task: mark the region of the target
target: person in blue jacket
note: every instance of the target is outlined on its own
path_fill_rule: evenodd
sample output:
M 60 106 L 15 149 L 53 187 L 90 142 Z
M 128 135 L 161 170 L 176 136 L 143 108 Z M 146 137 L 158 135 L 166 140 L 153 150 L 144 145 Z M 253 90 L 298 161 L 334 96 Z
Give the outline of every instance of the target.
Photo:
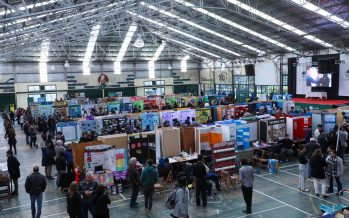
M 143 169 L 140 180 L 143 186 L 144 195 L 145 201 L 145 208 L 151 211 L 152 207 L 152 201 L 154 190 L 155 192 L 154 185 L 157 181 L 158 175 L 156 167 L 155 167 L 152 159 L 148 159 L 150 160 L 147 160 L 147 166 Z

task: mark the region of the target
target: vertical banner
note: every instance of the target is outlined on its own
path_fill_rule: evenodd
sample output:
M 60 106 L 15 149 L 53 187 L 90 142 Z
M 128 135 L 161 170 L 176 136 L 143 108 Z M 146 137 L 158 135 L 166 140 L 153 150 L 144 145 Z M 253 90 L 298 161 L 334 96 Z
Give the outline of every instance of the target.
M 310 57 L 305 57 L 303 58 L 299 58 L 297 65 L 297 77 L 296 90 L 296 94 L 305 95 L 308 90 L 307 86 L 306 85 L 306 69 L 308 66 L 312 66 L 312 58 Z
M 345 62 L 339 65 L 340 69 L 339 70 L 339 80 L 338 95 L 341 96 L 349 96 L 349 55 L 347 54 L 341 54 L 340 56 L 340 60 Z

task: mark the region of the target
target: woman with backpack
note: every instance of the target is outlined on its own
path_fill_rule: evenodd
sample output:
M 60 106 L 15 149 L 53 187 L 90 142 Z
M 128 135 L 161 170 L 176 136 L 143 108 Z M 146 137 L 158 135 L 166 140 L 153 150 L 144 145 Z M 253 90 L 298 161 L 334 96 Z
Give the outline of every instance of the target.
M 171 213 L 171 217 L 176 218 L 189 218 L 188 212 L 189 202 L 189 191 L 186 186 L 186 177 L 184 174 L 180 174 L 179 176 L 178 174 L 178 185 L 176 189 L 175 198 L 175 204 L 173 213 Z

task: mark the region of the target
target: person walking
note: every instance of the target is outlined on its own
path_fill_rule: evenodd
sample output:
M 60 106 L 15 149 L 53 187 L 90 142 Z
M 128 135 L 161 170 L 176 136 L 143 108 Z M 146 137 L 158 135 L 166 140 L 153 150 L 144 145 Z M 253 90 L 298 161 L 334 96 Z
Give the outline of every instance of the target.
M 188 214 L 189 202 L 189 191 L 187 187 L 186 178 L 185 174 L 180 173 L 177 178 L 178 182 L 178 185 L 176 189 L 175 202 L 176 202 L 173 213 L 171 213 L 171 217 L 176 218 L 189 218 Z
M 96 195 L 94 205 L 95 203 L 95 214 L 94 218 L 110 218 L 109 212 L 108 205 L 111 204 L 111 201 L 105 190 L 105 186 L 103 184 L 99 184 L 96 190 Z
M 14 191 L 12 192 L 12 196 L 18 196 L 18 180 L 20 177 L 20 167 L 19 169 L 20 164 L 16 157 L 14 155 L 13 157 L 13 152 L 12 150 L 8 150 L 6 153 L 7 157 L 7 163 L 8 171 L 10 175 L 10 177 L 14 184 Z
M 251 206 L 252 208 L 252 202 L 253 184 L 254 180 L 253 167 L 249 165 L 247 159 L 243 158 L 240 162 L 241 162 L 241 167 L 239 170 L 239 175 L 241 183 L 241 187 L 245 203 L 246 203 L 246 210 L 243 210 L 244 213 L 248 213 L 248 214 L 252 213 Z
M 23 126 L 23 130 L 25 134 L 26 138 L 26 144 L 29 145 L 30 143 L 30 139 L 29 128 L 29 124 L 26 120 Z
M 312 155 L 315 150 L 320 148 L 320 145 L 318 144 L 316 139 L 315 138 L 311 138 L 309 143 L 308 143 L 304 146 L 306 146 L 306 157 L 308 161 L 307 168 L 307 175 L 309 179 L 311 176 L 311 169 L 310 160 L 312 156 Z
M 158 176 L 158 174 L 156 168 L 153 164 L 153 160 L 149 159 L 147 161 L 147 166 L 143 169 L 140 180 L 143 186 L 145 202 L 145 209 L 151 211 L 152 207 L 152 200 L 154 192 L 155 192 L 154 185 L 156 183 Z
M 303 191 L 304 192 L 309 192 L 309 189 L 306 188 L 307 170 L 307 165 L 308 161 L 306 157 L 306 150 L 305 145 L 301 145 L 300 148 L 300 150 L 298 154 L 299 168 L 299 190 Z
M 47 185 L 46 182 L 45 176 L 39 173 L 39 166 L 34 166 L 33 169 L 33 173 L 26 178 L 25 185 L 25 189 L 28 194 L 29 192 L 31 203 L 31 208 L 32 218 L 40 218 L 41 214 L 42 204 L 42 197 Z M 36 209 L 35 202 L 37 203 L 37 207 Z
M 47 139 L 44 137 L 43 138 L 44 141 L 41 148 L 42 150 L 42 166 L 46 167 L 45 168 L 45 175 L 47 179 L 54 179 L 52 176 L 52 165 L 54 165 L 55 159 L 55 155 L 54 151 L 52 147 L 53 147 L 52 143 Z
M 64 181 L 66 181 L 67 180 L 66 175 L 67 170 L 67 166 L 64 152 L 60 152 L 62 153 L 57 154 L 56 163 L 57 176 L 56 181 L 56 186 L 57 188 L 61 188 L 62 191 L 63 189 L 64 188 L 68 186 L 64 186 Z
M 79 193 L 78 192 L 78 183 L 74 181 L 70 185 L 69 192 L 68 192 L 66 197 L 67 199 L 67 213 L 68 213 L 70 218 L 82 218 L 81 201 L 81 197 Z
M 327 164 L 322 154 L 321 149 L 315 149 L 310 160 L 311 171 L 311 175 L 314 179 L 314 186 L 315 194 L 318 196 L 320 196 L 319 184 L 321 185 L 321 194 L 323 198 L 327 198 L 329 196 L 327 195 L 326 194 L 326 180 L 325 169 L 327 165 Z
M 88 218 L 88 212 L 89 210 L 93 218 L 95 215 L 95 208 L 93 203 L 98 183 L 94 181 L 93 175 L 91 172 L 87 172 L 86 177 L 84 180 L 80 182 L 79 187 L 79 193 L 83 196 L 82 199 L 82 217 L 84 218 Z
M 198 155 L 198 162 L 194 164 L 193 169 L 193 175 L 195 179 L 196 189 L 196 205 L 199 206 L 201 205 L 201 201 L 202 199 L 202 203 L 203 207 L 206 207 L 207 203 L 206 195 L 207 187 L 206 173 L 207 174 L 206 168 L 203 162 L 203 157 L 202 155 Z M 201 196 L 201 200 L 200 199 Z
M 13 150 L 15 155 L 17 154 L 16 143 L 17 143 L 15 130 L 14 129 L 12 126 L 9 126 L 6 130 L 5 139 L 8 139 L 8 143 L 10 147 L 10 150 Z
M 337 154 L 336 150 L 332 150 L 331 149 L 330 154 L 326 159 L 327 165 L 327 174 L 329 181 L 329 186 L 328 191 L 329 193 L 333 193 L 333 179 L 335 178 L 337 186 L 337 195 L 339 195 L 339 193 L 343 194 L 343 192 L 341 192 L 342 188 L 342 184 L 340 180 L 340 178 L 343 174 L 344 170 L 343 165 L 343 161 Z
M 136 202 L 139 190 L 139 186 L 141 185 L 140 179 L 140 175 L 136 167 L 137 161 L 138 160 L 134 157 L 133 156 L 130 160 L 130 162 L 127 171 L 127 175 L 132 187 L 132 192 L 130 202 L 130 207 L 134 207 L 139 203 L 137 202 Z
M 30 143 L 30 148 L 37 147 L 36 143 L 37 139 L 37 131 L 34 121 L 31 121 L 30 125 L 29 126 Z

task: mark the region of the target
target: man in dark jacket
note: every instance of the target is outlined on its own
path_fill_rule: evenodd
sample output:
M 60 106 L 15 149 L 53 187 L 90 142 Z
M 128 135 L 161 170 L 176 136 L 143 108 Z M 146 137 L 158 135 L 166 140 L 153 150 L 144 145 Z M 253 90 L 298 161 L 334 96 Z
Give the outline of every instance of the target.
M 136 202 L 139 190 L 139 187 L 141 183 L 140 180 L 140 175 L 136 167 L 137 161 L 138 160 L 134 157 L 133 156 L 130 160 L 129 166 L 127 170 L 127 175 L 132 187 L 132 191 L 130 203 L 130 207 L 134 207 L 139 203 L 137 202 Z
M 324 131 L 325 130 L 321 129 L 319 131 L 319 137 L 318 135 L 317 140 L 320 146 L 322 153 L 325 154 L 327 153 L 328 143 L 327 139 L 324 133 Z
M 32 217 L 35 218 L 40 218 L 41 214 L 42 202 L 43 191 L 44 192 L 46 188 L 46 181 L 45 176 L 39 173 L 39 166 L 34 166 L 33 171 L 33 173 L 26 178 L 25 185 L 25 189 L 27 193 L 29 193 L 31 201 L 31 207 Z M 37 202 L 37 211 L 35 207 L 35 206 L 35 202 Z
M 47 122 L 49 129 L 49 134 L 53 136 L 55 135 L 56 129 L 56 123 L 55 119 L 51 116 L 49 116 L 49 118 Z
M 63 191 L 63 188 L 65 188 L 63 184 L 63 181 L 65 181 L 65 178 L 62 177 L 66 176 L 66 172 L 67 166 L 65 157 L 65 153 L 64 152 L 60 152 L 62 153 L 57 154 L 58 156 L 56 160 L 56 167 L 57 173 L 56 184 L 57 188 L 61 188 Z
M 29 129 L 29 125 L 28 121 L 25 121 L 24 126 L 23 124 L 23 129 L 26 136 L 26 144 L 29 145 L 30 143 L 30 136 Z
M 310 138 L 310 142 L 306 144 L 306 157 L 308 162 L 307 167 L 307 174 L 309 178 L 311 175 L 311 168 L 309 163 L 313 153 L 316 149 L 320 148 L 319 144 L 318 144 L 316 139 L 314 138 Z
M 152 207 L 152 201 L 153 193 L 155 192 L 154 185 L 156 183 L 158 176 L 158 174 L 156 168 L 153 164 L 153 160 L 149 159 L 148 161 L 147 159 L 147 166 L 143 169 L 140 180 L 143 185 L 144 194 L 145 202 L 145 208 L 151 211 Z
M 193 176 L 195 177 L 196 187 L 196 202 L 197 206 L 200 206 L 201 202 L 200 201 L 200 196 L 201 196 L 203 207 L 206 207 L 207 203 L 206 196 L 207 183 L 206 178 L 207 171 L 206 173 L 206 168 L 203 162 L 203 157 L 202 155 L 198 155 L 198 161 L 193 167 Z
M 93 203 L 93 199 L 94 201 L 96 191 L 98 184 L 98 183 L 94 181 L 93 176 L 94 175 L 90 172 L 89 171 L 86 175 L 86 176 L 85 180 L 81 181 L 79 185 L 79 193 L 83 196 L 82 201 L 82 214 L 83 218 L 88 218 L 88 212 L 89 210 L 91 214 L 93 218 L 95 214 L 95 209 Z
M 8 158 L 7 161 L 8 171 L 10 175 L 12 182 L 13 180 L 14 186 L 14 190 L 12 193 L 13 196 L 17 196 L 18 194 L 18 178 L 20 178 L 20 170 L 19 168 L 20 164 L 16 157 L 13 156 L 13 154 L 12 150 L 8 150 L 6 153 Z

